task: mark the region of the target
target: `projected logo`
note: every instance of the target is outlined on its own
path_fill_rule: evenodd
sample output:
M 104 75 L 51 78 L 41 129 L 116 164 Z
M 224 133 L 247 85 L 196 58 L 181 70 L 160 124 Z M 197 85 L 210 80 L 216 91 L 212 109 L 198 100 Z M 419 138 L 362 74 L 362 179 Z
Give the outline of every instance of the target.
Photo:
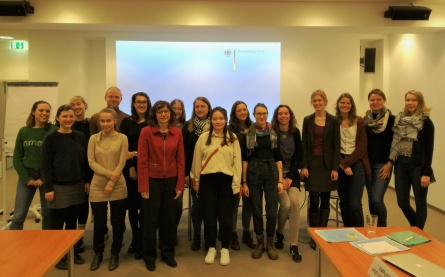
M 226 57 L 230 57 L 230 56 L 232 52 L 230 49 L 226 49 L 224 52 L 224 54 Z

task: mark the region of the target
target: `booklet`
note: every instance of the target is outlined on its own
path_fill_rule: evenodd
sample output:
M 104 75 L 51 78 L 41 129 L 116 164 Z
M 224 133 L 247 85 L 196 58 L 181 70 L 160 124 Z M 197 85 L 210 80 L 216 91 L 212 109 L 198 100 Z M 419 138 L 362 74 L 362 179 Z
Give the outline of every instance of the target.
M 329 242 L 346 242 L 357 241 L 366 240 L 368 239 L 354 228 L 343 228 L 341 229 L 319 230 L 314 231 L 326 241 Z
M 431 240 L 423 236 L 411 231 L 403 231 L 399 232 L 393 233 L 387 236 L 389 238 L 401 244 L 408 246 L 413 246 L 425 243 L 432 241 Z
M 402 251 L 409 250 L 409 248 L 397 242 L 392 240 L 387 237 L 379 237 L 377 238 L 361 241 L 349 242 L 354 246 L 367 253 L 368 254 L 373 256 L 378 255 L 390 253 Z

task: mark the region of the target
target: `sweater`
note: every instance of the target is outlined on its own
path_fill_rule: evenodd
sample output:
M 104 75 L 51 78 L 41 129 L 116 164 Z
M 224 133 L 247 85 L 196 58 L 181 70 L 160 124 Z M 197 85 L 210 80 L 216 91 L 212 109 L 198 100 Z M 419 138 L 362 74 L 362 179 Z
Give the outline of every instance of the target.
M 54 132 L 47 135 L 42 144 L 42 165 L 43 185 L 45 192 L 49 192 L 54 191 L 53 184 L 60 185 L 68 185 L 75 184 L 82 180 L 85 176 L 86 152 L 86 142 L 85 137 L 81 132 L 73 131 L 67 134 L 66 133 Z
M 94 175 L 90 185 L 90 191 L 89 198 L 90 202 L 100 202 L 118 200 L 123 199 L 127 197 L 127 189 L 125 180 L 122 171 L 126 163 L 126 159 L 128 151 L 128 141 L 125 135 L 118 133 L 108 135 L 103 132 L 100 132 L 91 136 L 88 146 L 88 161 L 91 168 L 94 172 Z M 104 190 L 107 184 L 113 186 L 113 192 L 109 195 L 105 195 Z M 113 182 L 109 178 L 112 172 L 120 174 L 117 182 Z
M 42 128 L 34 128 L 25 126 L 20 129 L 17 135 L 15 145 L 13 157 L 13 163 L 14 167 L 17 172 L 20 179 L 26 184 L 32 179 L 27 172 L 27 168 L 32 169 L 41 170 L 41 147 L 44 139 L 49 133 L 53 132 L 58 128 L 55 126 L 49 126 Z

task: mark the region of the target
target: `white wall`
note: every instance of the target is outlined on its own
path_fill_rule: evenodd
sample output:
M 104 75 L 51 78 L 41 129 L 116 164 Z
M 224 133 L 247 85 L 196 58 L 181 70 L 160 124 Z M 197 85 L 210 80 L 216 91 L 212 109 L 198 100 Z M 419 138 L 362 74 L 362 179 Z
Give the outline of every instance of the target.
M 68 31 L 11 31 L 29 41 L 29 61 L 5 48 L 0 46 L 0 57 L 9 56 L 2 63 L 0 79 L 14 79 L 36 81 L 56 81 L 60 83 L 59 92 L 59 104 L 65 103 L 74 95 L 84 95 L 89 102 L 89 115 L 101 109 L 105 103 L 103 98 L 106 87 L 115 84 L 116 77 L 115 62 L 115 40 L 164 40 L 193 41 L 278 41 L 282 42 L 281 102 L 292 106 L 301 127 L 303 117 L 313 112 L 309 97 L 313 90 L 320 88 L 327 92 L 329 100 L 328 110 L 332 112 L 337 96 L 341 93 L 347 91 L 353 95 L 361 114 L 367 107 L 366 95 L 370 88 L 381 84 L 388 97 L 388 107 L 396 113 L 403 107 L 403 94 L 410 89 L 417 88 L 425 93 L 427 104 L 433 107 L 432 118 L 436 125 L 436 140 L 435 157 L 433 165 L 438 182 L 431 187 L 428 202 L 440 209 L 445 210 L 443 198 L 445 187 L 439 184 L 445 179 L 442 160 L 444 149 L 442 145 L 444 129 L 439 120 L 445 113 L 436 103 L 440 103 L 445 85 L 442 77 L 445 67 L 445 35 L 424 34 L 420 35 L 412 35 L 413 43 L 409 52 L 403 45 L 406 35 L 376 35 L 336 32 L 304 32 L 296 28 L 217 28 L 202 28 L 187 27 L 179 31 L 173 28 L 157 32 Z M 360 44 L 367 39 L 376 39 L 375 45 L 378 49 L 382 48 L 381 62 L 377 63 L 378 76 L 365 80 L 367 84 L 363 85 L 364 79 L 359 66 Z

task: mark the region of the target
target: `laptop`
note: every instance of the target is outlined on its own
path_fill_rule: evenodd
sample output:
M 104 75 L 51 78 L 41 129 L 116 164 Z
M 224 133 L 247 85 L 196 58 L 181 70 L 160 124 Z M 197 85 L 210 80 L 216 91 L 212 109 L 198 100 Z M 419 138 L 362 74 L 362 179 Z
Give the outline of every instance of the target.
M 411 253 L 406 253 L 402 254 L 398 254 L 386 256 L 382 257 L 386 262 L 400 269 L 413 276 L 426 277 L 433 277 L 437 276 L 444 277 L 445 275 L 445 268 L 439 266 L 421 257 Z

